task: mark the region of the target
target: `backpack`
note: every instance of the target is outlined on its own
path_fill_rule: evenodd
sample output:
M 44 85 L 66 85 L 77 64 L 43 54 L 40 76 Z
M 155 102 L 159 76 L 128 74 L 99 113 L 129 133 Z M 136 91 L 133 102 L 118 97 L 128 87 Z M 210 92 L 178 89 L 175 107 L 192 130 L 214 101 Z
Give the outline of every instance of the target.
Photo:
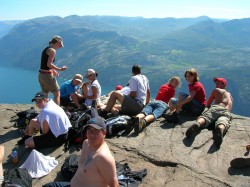
M 111 117 L 113 118 L 108 118 L 105 122 L 106 126 L 107 134 L 106 136 L 108 137 L 119 136 L 125 131 L 128 124 L 131 118 L 129 116 L 125 115 L 119 115 L 121 116 Z
M 89 109 L 85 111 L 76 111 L 71 113 L 70 116 L 69 120 L 70 120 L 72 127 L 69 129 L 66 141 L 64 145 L 64 150 L 65 152 L 68 151 L 70 145 L 81 145 L 86 138 L 86 129 L 84 129 L 85 125 L 86 125 L 88 120 L 91 119 L 92 115 L 92 110 L 94 109 Z
M 72 154 L 66 158 L 61 168 L 61 174 L 65 180 L 70 181 L 76 172 L 78 168 L 78 156 L 76 154 Z
M 20 168 L 14 168 L 12 169 L 5 169 L 4 176 L 4 180 L 2 186 L 5 187 L 32 187 L 32 178 L 28 172 L 24 169 Z
M 16 114 L 17 116 L 12 117 L 12 121 L 16 121 L 15 126 L 21 129 L 25 129 L 26 127 L 29 123 L 31 119 L 35 118 L 39 113 L 33 108 L 35 107 L 30 107 L 32 108 L 19 112 Z

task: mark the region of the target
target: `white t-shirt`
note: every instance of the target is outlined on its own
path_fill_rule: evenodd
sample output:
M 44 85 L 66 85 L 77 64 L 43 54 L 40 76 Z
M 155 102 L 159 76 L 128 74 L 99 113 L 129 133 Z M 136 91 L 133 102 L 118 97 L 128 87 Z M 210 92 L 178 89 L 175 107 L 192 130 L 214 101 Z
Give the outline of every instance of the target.
M 41 125 L 41 129 L 43 130 L 43 123 L 45 119 L 48 122 L 51 132 L 57 137 L 62 134 L 65 134 L 71 126 L 71 124 L 68 117 L 62 108 L 56 104 L 53 100 L 50 99 L 47 103 L 45 107 L 41 110 L 39 115 L 37 116 L 37 120 L 39 121 Z
M 136 75 L 132 77 L 131 78 L 129 82 L 130 93 L 131 92 L 136 91 L 137 93 L 136 97 L 135 98 L 135 99 L 140 100 L 143 104 L 147 104 L 146 103 L 147 90 L 151 89 L 149 87 L 149 82 L 146 76 L 139 74 L 137 75 Z
M 97 96 L 98 94 L 96 101 L 98 103 L 100 103 L 101 91 L 101 87 L 98 81 L 99 80 L 94 80 L 90 85 L 89 83 L 87 90 L 88 88 L 87 96 L 89 96 L 93 95 L 93 93 L 91 87 L 96 87 L 97 89 Z M 92 105 L 92 101 L 94 100 L 91 99 L 87 99 L 86 98 L 85 103 L 87 106 L 91 106 Z

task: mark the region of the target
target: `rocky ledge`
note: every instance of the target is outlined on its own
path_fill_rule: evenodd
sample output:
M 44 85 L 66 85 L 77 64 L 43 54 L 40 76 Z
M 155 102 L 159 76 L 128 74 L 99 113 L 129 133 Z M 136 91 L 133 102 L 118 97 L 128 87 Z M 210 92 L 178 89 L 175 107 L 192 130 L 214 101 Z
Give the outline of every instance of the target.
M 228 186 L 241 187 L 250 186 L 250 169 L 235 169 L 230 167 L 230 161 L 235 158 L 240 157 L 249 157 L 245 147 L 250 143 L 250 127 L 249 125 L 250 119 L 245 117 L 234 115 L 233 122 L 219 150 L 213 143 L 212 135 L 212 131 L 207 129 L 203 130 L 194 138 L 188 140 L 185 136 L 186 129 L 192 124 L 194 118 L 186 115 L 183 115 L 179 124 L 168 123 L 162 118 L 151 124 L 138 136 L 135 136 L 133 132 L 128 136 L 109 139 L 107 141 L 114 156 L 117 161 L 127 162 L 133 170 L 137 170 L 147 168 L 148 174 L 144 179 L 140 186 L 155 186 L 159 187 L 164 186 L 200 186 L 204 187 L 217 186 Z M 22 147 L 16 147 L 16 142 L 20 138 L 21 134 L 17 128 L 13 127 L 13 123 L 9 120 L 18 112 L 29 108 L 33 105 L 22 105 L 16 104 L 12 105 L 6 104 L 0 104 L 0 144 L 4 144 L 6 151 L 4 163 L 4 168 L 18 167 L 25 161 L 31 151 Z M 39 187 L 48 182 L 53 181 L 61 181 L 60 171 L 62 163 L 68 155 L 73 153 L 80 154 L 80 151 L 73 148 L 64 154 L 63 146 L 56 149 L 48 149 L 41 151 L 45 155 L 50 155 L 54 157 L 59 161 L 59 165 L 48 175 L 42 178 L 33 180 L 33 185 Z M 16 148 L 20 159 L 19 163 L 15 166 L 10 162 L 9 155 L 14 148 Z

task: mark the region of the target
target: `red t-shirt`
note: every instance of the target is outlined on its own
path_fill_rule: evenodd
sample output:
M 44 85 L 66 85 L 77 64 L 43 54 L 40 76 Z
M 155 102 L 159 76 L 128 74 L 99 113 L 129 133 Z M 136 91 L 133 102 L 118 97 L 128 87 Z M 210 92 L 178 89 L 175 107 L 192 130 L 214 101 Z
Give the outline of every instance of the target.
M 160 100 L 166 103 L 168 103 L 170 99 L 174 97 L 175 93 L 175 89 L 168 84 L 163 84 L 159 89 L 158 94 L 157 92 L 156 100 Z
M 189 85 L 189 89 L 190 93 L 192 91 L 196 91 L 196 93 L 194 97 L 194 99 L 195 99 L 201 103 L 201 104 L 205 106 L 206 104 L 206 95 L 205 90 L 203 86 L 200 82 L 195 82 L 193 85 L 189 84 L 188 87 Z

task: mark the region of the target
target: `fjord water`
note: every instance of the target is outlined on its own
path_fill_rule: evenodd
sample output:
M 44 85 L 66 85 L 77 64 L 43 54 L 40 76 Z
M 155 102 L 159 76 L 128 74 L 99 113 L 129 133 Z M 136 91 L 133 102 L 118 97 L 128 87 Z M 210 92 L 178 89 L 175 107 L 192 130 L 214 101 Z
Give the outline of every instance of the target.
M 0 65 L 0 103 L 9 104 L 31 104 L 31 100 L 34 96 L 34 94 L 41 90 L 38 80 L 38 71 L 31 71 L 18 68 L 10 67 L 1 67 Z M 114 88 L 110 86 L 106 86 L 102 85 L 102 95 L 104 95 L 108 93 Z M 57 79 L 59 85 L 61 85 L 65 80 L 61 78 Z M 52 96 L 54 95 L 50 94 L 50 98 L 54 97 Z
M 12 67 L 0 67 L 0 83 L 1 87 L 0 96 L 0 103 L 17 104 L 15 103 L 26 104 L 30 104 L 31 102 L 32 97 L 33 99 L 35 93 L 41 90 L 40 87 L 38 80 L 38 72 L 21 69 Z

